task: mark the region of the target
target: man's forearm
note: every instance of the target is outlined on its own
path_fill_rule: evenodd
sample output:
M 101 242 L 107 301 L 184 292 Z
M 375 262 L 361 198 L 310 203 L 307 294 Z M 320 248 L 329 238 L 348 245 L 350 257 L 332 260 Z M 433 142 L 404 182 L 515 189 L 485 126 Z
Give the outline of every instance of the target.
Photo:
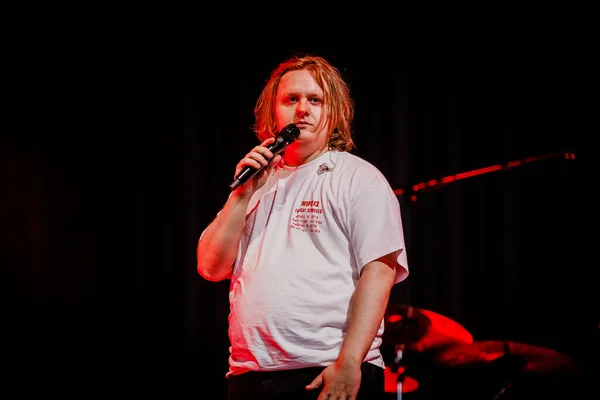
M 219 214 L 208 227 L 198 242 L 197 251 L 197 269 L 199 274 L 207 280 L 218 281 L 231 277 L 232 267 L 237 255 L 238 247 L 245 222 L 247 208 L 250 196 L 239 196 L 234 193 L 229 199 Z
M 360 365 L 368 352 L 382 320 L 384 316 L 395 276 L 395 260 L 381 260 L 371 262 L 364 267 L 362 274 L 350 304 L 348 330 L 342 346 L 338 360 L 344 363 L 351 363 Z

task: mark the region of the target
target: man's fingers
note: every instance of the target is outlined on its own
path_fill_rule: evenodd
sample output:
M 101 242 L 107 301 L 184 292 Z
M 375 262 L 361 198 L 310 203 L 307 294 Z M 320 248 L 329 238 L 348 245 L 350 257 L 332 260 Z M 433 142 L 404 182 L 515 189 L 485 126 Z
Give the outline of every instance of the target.
M 317 388 L 321 386 L 323 382 L 323 380 L 322 375 L 318 375 L 310 384 L 306 386 L 307 391 L 308 390 L 312 390 Z

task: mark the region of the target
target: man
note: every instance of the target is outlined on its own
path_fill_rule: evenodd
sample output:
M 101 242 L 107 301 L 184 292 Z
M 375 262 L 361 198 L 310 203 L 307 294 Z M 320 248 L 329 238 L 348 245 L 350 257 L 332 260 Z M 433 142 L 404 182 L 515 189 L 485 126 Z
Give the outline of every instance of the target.
M 354 106 L 348 86 L 336 68 L 323 58 L 308 55 L 291 57 L 274 70 L 257 101 L 255 109 L 255 131 L 261 142 L 237 164 L 234 177 L 248 167 L 258 172 L 251 180 L 233 189 L 225 205 L 201 235 L 197 249 L 198 273 L 210 282 L 231 279 L 229 327 L 230 350 L 228 378 L 229 399 L 375 399 L 384 397 L 384 363 L 380 351 L 384 315 L 392 286 L 409 275 L 399 202 L 385 177 L 371 164 L 349 152 L 355 147 L 351 134 Z M 278 133 L 293 123 L 299 130 L 299 136 L 277 155 L 269 150 Z

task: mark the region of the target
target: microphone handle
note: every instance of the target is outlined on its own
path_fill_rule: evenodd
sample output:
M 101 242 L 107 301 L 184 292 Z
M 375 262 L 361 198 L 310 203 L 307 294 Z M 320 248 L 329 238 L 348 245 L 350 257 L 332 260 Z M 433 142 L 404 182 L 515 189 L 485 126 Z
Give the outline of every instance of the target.
M 266 167 L 266 165 L 257 169 L 250 167 L 246 167 L 235 179 L 229 186 L 230 190 L 234 190 L 241 185 L 251 179 L 259 172 Z M 273 152 L 273 157 L 267 160 L 267 165 L 268 165 L 275 156 L 283 151 L 286 147 L 283 139 L 279 138 L 267 148 Z

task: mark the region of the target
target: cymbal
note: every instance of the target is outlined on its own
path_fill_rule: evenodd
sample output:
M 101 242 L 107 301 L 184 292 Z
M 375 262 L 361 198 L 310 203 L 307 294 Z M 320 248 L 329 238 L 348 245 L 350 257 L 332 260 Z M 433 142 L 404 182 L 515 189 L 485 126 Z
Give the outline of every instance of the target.
M 386 393 L 398 393 L 398 378 L 401 372 L 393 372 L 388 365 L 386 366 L 384 372 L 384 385 Z M 419 387 L 419 382 L 414 378 L 410 376 L 405 375 L 401 377 L 401 393 L 408 393 L 416 391 Z
M 491 340 L 492 341 L 478 341 L 470 344 L 456 345 L 445 349 L 438 353 L 434 357 L 434 363 L 446 366 L 468 366 L 482 364 L 488 364 L 505 357 L 515 357 L 521 360 L 520 367 L 520 372 L 533 373 L 571 373 L 577 370 L 575 362 L 568 356 L 553 349 L 511 341 L 507 341 Z
M 392 304 L 387 307 L 385 318 L 385 328 L 383 338 L 384 342 L 404 345 L 405 349 L 419 352 L 423 352 L 458 344 L 468 344 L 473 342 L 473 337 L 461 324 L 447 317 L 429 310 L 414 307 L 402 304 Z

